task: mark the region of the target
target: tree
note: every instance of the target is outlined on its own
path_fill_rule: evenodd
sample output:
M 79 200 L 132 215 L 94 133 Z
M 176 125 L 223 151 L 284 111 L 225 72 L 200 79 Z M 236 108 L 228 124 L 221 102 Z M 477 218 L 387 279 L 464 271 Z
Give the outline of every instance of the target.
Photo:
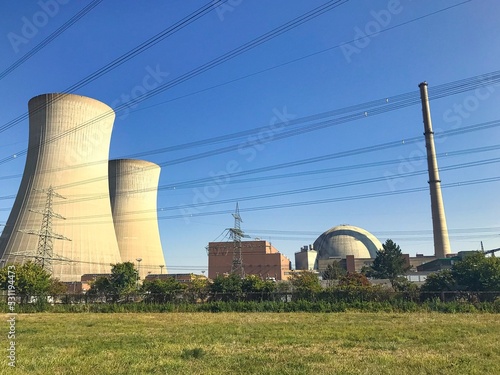
M 242 281 L 242 290 L 246 295 L 246 299 L 249 300 L 259 299 L 260 300 L 265 299 L 269 299 L 270 295 L 276 288 L 276 282 L 269 280 L 264 280 L 260 277 L 256 275 L 247 275 Z
M 48 293 L 50 296 L 55 296 L 64 294 L 68 291 L 68 287 L 67 285 L 56 278 L 51 278 L 51 284 L 49 288 Z
M 500 259 L 493 257 L 486 257 L 482 252 L 478 252 L 467 255 L 453 264 L 450 270 L 442 270 L 436 273 L 429 275 L 421 289 L 425 293 L 422 297 L 429 297 L 442 296 L 441 292 L 452 291 L 463 292 L 470 297 L 470 292 L 481 292 L 496 291 L 500 290 Z M 483 294 L 478 297 L 482 300 L 487 300 L 494 297 L 494 295 Z
M 186 285 L 179 282 L 172 277 L 168 277 L 165 279 L 155 279 L 150 281 L 148 280 L 144 281 L 142 288 L 141 287 L 142 291 L 148 293 L 146 300 L 152 302 L 158 302 L 156 303 L 173 301 L 176 297 L 186 289 Z
M 500 258 L 492 257 L 486 257 L 482 252 L 477 252 L 466 256 L 461 260 L 454 263 L 451 270 L 451 274 L 457 285 L 460 290 L 477 291 L 500 291 Z
M 137 290 L 137 283 L 139 276 L 137 271 L 135 268 L 133 263 L 129 262 L 125 262 L 123 263 L 119 263 L 112 266 L 111 275 L 109 279 L 112 287 L 112 291 L 120 296 L 133 292 Z
M 424 283 L 421 288 L 421 291 L 427 293 L 431 292 L 452 291 L 457 290 L 456 281 L 453 276 L 451 270 L 446 269 L 435 273 L 428 275 Z
M 400 276 L 392 281 L 392 286 L 395 292 L 399 292 L 400 296 L 404 297 L 406 300 L 417 301 L 420 299 L 420 287 L 416 283 L 409 281 L 406 277 Z
M 3 290 L 8 289 L 9 282 L 13 277 L 16 294 L 21 297 L 22 302 L 27 302 L 34 296 L 46 296 L 50 295 L 50 289 L 56 279 L 52 278 L 50 273 L 40 266 L 30 261 L 22 265 L 6 266 L 0 270 L 0 284 Z M 11 277 L 9 277 L 9 270 L 10 272 Z
M 336 261 L 334 261 L 328 265 L 324 272 L 323 270 L 322 276 L 323 280 L 337 280 L 341 278 L 342 276 L 346 275 L 346 271 L 345 269 L 341 267 L 340 262 Z
M 239 275 L 235 274 L 231 274 L 227 275 L 218 275 L 213 281 L 209 288 L 212 295 L 215 299 L 220 300 L 231 300 L 240 299 L 242 296 L 242 288 L 243 280 Z
M 90 290 L 87 292 L 91 295 L 103 295 L 112 294 L 113 292 L 112 284 L 111 283 L 109 277 L 103 276 L 99 276 L 101 277 L 96 278 L 91 284 Z
M 310 271 L 294 272 L 290 279 L 290 283 L 292 287 L 294 294 L 295 299 L 308 299 L 313 298 L 316 294 L 322 290 L 322 288 L 318 276 L 315 272 Z
M 345 275 L 340 277 L 339 280 L 339 284 L 337 284 L 341 287 L 366 287 L 371 285 L 369 281 L 366 276 L 360 273 L 354 272 L 350 272 Z
M 209 293 L 209 284 L 208 279 L 195 277 L 188 285 L 185 294 L 188 298 L 190 302 L 205 301 Z
M 401 251 L 400 247 L 389 238 L 383 245 L 382 249 L 377 251 L 376 256 L 369 272 L 368 276 L 380 279 L 389 279 L 392 285 L 397 277 L 405 274 L 411 267 L 407 265 Z
M 138 273 L 135 269 L 133 263 L 129 262 L 119 263 L 112 265 L 111 274 L 109 277 L 99 277 L 93 282 L 89 291 L 90 295 L 112 295 L 115 301 L 119 298 L 138 290 L 137 289 Z

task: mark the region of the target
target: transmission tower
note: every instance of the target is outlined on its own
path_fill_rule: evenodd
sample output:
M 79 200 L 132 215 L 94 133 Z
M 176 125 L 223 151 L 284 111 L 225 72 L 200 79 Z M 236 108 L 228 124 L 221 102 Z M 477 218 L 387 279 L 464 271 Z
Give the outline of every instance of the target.
M 28 257 L 32 257 L 36 260 L 34 262 L 52 274 L 52 264 L 54 260 L 61 261 L 70 261 L 70 260 L 53 253 L 53 239 L 71 241 L 70 239 L 61 235 L 52 232 L 52 219 L 55 218 L 65 220 L 65 218 L 53 211 L 53 197 L 64 199 L 67 199 L 55 192 L 51 185 L 47 190 L 36 190 L 36 191 L 46 193 L 47 196 L 44 210 L 29 210 L 32 212 L 37 213 L 42 215 L 42 222 L 40 230 L 26 229 L 18 231 L 21 232 L 34 235 L 39 237 L 36 253 L 33 255 L 33 251 L 14 253 L 11 255 L 19 255 Z
M 239 211 L 239 207 L 237 202 L 235 213 L 231 215 L 235 218 L 234 227 L 229 229 L 233 240 L 234 246 L 233 258 L 232 262 L 231 273 L 239 275 L 243 278 L 245 275 L 242 256 L 241 249 L 241 238 L 245 236 L 241 228 L 241 224 L 242 220 Z

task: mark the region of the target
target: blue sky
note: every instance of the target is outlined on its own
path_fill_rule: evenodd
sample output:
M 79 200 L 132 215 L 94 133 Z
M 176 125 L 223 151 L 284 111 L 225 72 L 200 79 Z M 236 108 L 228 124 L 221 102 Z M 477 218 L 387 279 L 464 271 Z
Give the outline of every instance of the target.
M 423 129 L 420 103 L 375 115 L 369 112 L 355 120 L 280 139 L 293 120 L 406 93 L 418 98 L 418 83 L 428 81 L 431 95 L 433 87 L 497 71 L 500 58 L 500 3 L 492 0 L 355 1 L 351 0 L 230 60 L 116 114 L 110 153 L 111 159 L 145 152 L 142 158 L 162 165 L 159 196 L 159 225 L 166 261 L 170 272 L 207 270 L 206 245 L 234 223 L 230 213 L 239 199 L 244 229 L 251 236 L 268 240 L 293 261 L 293 254 L 331 227 L 344 223 L 359 226 L 375 234 L 383 242 L 390 237 L 407 253 L 433 254 L 432 226 L 426 173 L 405 177 L 406 172 L 426 171 L 422 156 Z M 29 98 L 43 93 L 63 91 L 209 2 L 175 0 L 142 2 L 105 0 L 44 48 L 0 81 L 0 126 L 25 113 Z M 115 107 L 125 104 L 127 97 L 150 92 L 152 87 L 165 84 L 323 4 L 327 0 L 280 0 L 266 1 L 232 0 L 73 93 L 92 97 Z M 485 150 L 499 144 L 500 127 L 446 136 L 436 143 L 442 183 L 454 186 L 442 189 L 453 251 L 479 249 L 481 239 L 486 249 L 500 247 L 499 181 L 484 182 L 499 175 L 499 150 Z M 0 72 L 12 65 L 83 8 L 82 1 L 43 1 L 5 3 L 0 18 Z M 486 85 L 481 89 L 446 95 L 430 102 L 435 133 L 462 129 L 499 118 L 500 85 Z M 0 158 L 12 158 L 0 166 L 1 196 L 17 194 L 20 178 L 25 164 L 24 156 L 14 157 L 28 145 L 28 124 L 27 119 L 0 134 Z M 159 153 L 151 151 L 261 127 L 260 132 L 220 143 Z M 226 173 L 241 172 L 359 149 L 366 150 L 352 155 L 237 177 Z M 283 192 L 376 178 L 381 181 L 291 194 Z M 234 145 L 234 150 L 183 162 L 179 159 Z M 0 200 L 0 224 L 5 224 L 14 199 Z M 389 142 L 401 143 L 397 146 L 369 152 L 370 148 Z M 211 178 L 194 188 L 181 186 L 187 181 Z M 276 193 L 272 198 L 245 199 L 252 196 Z M 360 199 L 345 198 L 372 194 L 382 195 Z M 412 188 L 424 188 L 414 193 L 398 194 Z M 293 177 L 268 178 L 272 176 L 293 173 Z M 414 137 L 421 137 L 420 143 L 405 142 Z M 375 163 L 374 167 L 350 168 L 369 163 Z M 320 203 L 316 201 L 339 198 L 336 202 Z M 479 165 L 464 168 L 464 164 L 477 161 Z M 182 205 L 211 203 L 182 209 Z M 271 209 L 267 206 L 282 204 L 286 207 Z M 482 182 L 474 185 L 463 184 L 471 180 Z M 254 179 L 247 182 L 236 182 L 243 178 Z M 391 165 L 376 162 L 394 161 Z

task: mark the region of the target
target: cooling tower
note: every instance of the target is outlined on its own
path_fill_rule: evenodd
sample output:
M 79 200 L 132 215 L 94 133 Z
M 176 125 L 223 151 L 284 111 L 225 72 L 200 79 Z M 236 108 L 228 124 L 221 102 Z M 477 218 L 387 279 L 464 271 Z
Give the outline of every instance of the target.
M 166 273 L 165 264 L 159 233 L 157 215 L 157 190 L 160 172 L 160 167 L 153 163 L 141 160 L 125 159 L 109 160 L 109 188 L 116 235 L 121 256 L 122 262 L 133 262 L 139 269 L 142 280 L 148 273 L 157 274 L 162 272 Z
M 452 253 L 451 250 L 449 240 L 443 200 L 441 190 L 441 180 L 440 180 L 434 141 L 434 135 L 430 113 L 430 108 L 427 89 L 427 82 L 419 83 L 422 105 L 423 117 L 427 155 L 427 159 L 431 202 L 431 208 L 433 227 L 434 247 L 435 257 L 442 258 Z
M 29 144 L 25 168 L 19 190 L 5 228 L 0 239 L 0 253 L 2 260 L 8 263 L 21 263 L 34 259 L 40 241 L 52 242 L 53 254 L 52 268 L 53 276 L 65 281 L 80 281 L 81 274 L 96 273 L 110 273 L 110 265 L 121 261 L 114 229 L 108 187 L 108 157 L 114 114 L 110 107 L 96 100 L 82 96 L 65 94 L 45 94 L 32 98 L 29 102 Z M 49 229 L 55 235 L 42 238 L 40 233 L 42 229 Z M 66 237 L 70 240 L 58 239 L 58 235 Z

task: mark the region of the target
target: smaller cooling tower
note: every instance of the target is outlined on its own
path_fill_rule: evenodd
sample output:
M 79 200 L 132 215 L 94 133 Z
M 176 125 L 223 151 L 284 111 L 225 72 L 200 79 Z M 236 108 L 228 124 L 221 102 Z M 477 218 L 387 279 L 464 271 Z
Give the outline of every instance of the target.
M 122 262 L 132 262 L 139 268 L 141 280 L 150 273 L 155 274 L 166 272 L 165 262 L 160 239 L 157 216 L 157 190 L 161 168 L 157 165 L 148 161 L 128 159 L 119 159 L 109 161 L 109 181 L 110 195 L 114 225 Z

